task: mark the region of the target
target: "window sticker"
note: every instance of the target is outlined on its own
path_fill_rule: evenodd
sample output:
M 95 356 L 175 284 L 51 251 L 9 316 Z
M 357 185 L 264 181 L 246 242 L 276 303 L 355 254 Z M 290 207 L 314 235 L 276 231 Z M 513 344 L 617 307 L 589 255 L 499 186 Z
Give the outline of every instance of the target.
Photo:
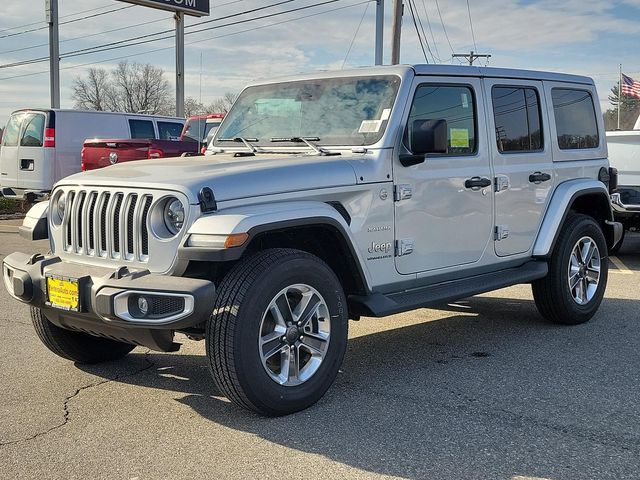
M 461 96 L 462 107 L 466 109 L 467 108 L 469 108 L 469 104 L 468 95 L 467 93 L 462 93 Z
M 378 133 L 382 125 L 382 120 L 363 120 L 360 127 L 358 131 L 360 133 Z
M 450 128 L 450 146 L 454 148 L 468 148 L 470 144 L 469 133 L 469 129 L 457 128 Z
M 387 108 L 383 110 L 382 113 L 380 120 L 383 121 L 388 120 L 390 116 L 391 110 L 392 109 Z

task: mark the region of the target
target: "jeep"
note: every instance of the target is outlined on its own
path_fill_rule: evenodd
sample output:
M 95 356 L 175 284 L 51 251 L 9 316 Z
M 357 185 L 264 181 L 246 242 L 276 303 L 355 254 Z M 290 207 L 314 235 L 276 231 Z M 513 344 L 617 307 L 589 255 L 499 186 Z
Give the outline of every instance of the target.
M 164 352 L 176 351 L 175 332 L 205 341 L 207 360 L 217 387 L 234 403 L 268 416 L 284 415 L 309 407 L 323 396 L 336 377 L 346 350 L 349 319 L 386 316 L 443 303 L 517 284 L 530 283 L 537 308 L 544 319 L 561 324 L 580 324 L 592 318 L 603 299 L 608 275 L 607 251 L 619 242 L 623 227 L 614 221 L 609 200 L 610 176 L 602 117 L 593 80 L 580 76 L 506 69 L 432 65 L 378 67 L 298 76 L 250 85 L 241 94 L 215 135 L 213 156 L 133 162 L 70 176 L 57 183 L 48 203 L 33 206 L 20 230 L 31 240 L 50 238 L 49 255 L 14 253 L 3 260 L 3 281 L 12 297 L 29 305 L 37 336 L 53 353 L 81 364 L 121 359 L 137 345 Z

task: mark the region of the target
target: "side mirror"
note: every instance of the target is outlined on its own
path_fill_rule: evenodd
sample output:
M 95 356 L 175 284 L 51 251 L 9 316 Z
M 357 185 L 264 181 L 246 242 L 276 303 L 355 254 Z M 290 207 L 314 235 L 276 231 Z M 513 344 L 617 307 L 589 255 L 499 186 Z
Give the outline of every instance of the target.
M 441 119 L 435 120 L 414 120 L 408 129 L 409 143 L 412 154 L 408 155 L 401 155 L 400 161 L 403 166 L 412 166 L 424 162 L 426 154 L 430 154 L 447 153 L 448 147 L 448 125 L 446 120 Z
M 410 128 L 409 134 L 410 140 L 410 147 L 413 154 L 447 153 L 448 145 L 448 128 L 447 121 L 443 119 L 435 120 L 414 120 Z

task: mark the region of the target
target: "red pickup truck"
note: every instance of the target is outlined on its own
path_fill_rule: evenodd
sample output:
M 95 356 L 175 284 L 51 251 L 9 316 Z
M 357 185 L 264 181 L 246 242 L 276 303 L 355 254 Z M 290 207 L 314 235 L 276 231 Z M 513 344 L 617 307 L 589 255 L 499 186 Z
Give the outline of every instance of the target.
M 199 142 L 187 140 L 183 141 L 150 139 L 94 139 L 85 141 L 81 153 L 81 167 L 83 171 L 101 168 L 118 163 L 137 160 L 180 156 L 185 153 L 199 154 Z

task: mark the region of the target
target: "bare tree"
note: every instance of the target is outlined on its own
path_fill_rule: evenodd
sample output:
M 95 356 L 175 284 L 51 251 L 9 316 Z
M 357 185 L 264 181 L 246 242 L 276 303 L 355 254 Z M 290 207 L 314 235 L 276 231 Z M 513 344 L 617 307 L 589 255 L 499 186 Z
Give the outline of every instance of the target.
M 90 68 L 86 79 L 78 77 L 74 80 L 73 87 L 73 98 L 75 102 L 75 108 L 79 109 L 103 111 L 113 110 L 113 100 L 115 96 L 113 91 L 113 87 L 110 81 L 109 74 L 105 69 L 97 68 Z
M 110 74 L 102 69 L 90 68 L 86 79 L 77 78 L 74 83 L 74 92 L 73 97 L 76 108 L 85 108 L 97 110 L 119 111 L 133 113 L 164 114 L 170 115 L 174 108 L 172 102 L 169 82 L 164 78 L 164 73 L 162 69 L 149 64 L 129 63 L 125 61 L 120 63 Z
M 226 92 L 223 96 L 213 101 L 207 108 L 208 113 L 228 113 L 231 107 L 237 98 L 239 94 L 231 92 Z
M 188 117 L 209 113 L 206 109 L 204 105 L 193 97 L 187 97 L 185 100 L 185 116 Z

